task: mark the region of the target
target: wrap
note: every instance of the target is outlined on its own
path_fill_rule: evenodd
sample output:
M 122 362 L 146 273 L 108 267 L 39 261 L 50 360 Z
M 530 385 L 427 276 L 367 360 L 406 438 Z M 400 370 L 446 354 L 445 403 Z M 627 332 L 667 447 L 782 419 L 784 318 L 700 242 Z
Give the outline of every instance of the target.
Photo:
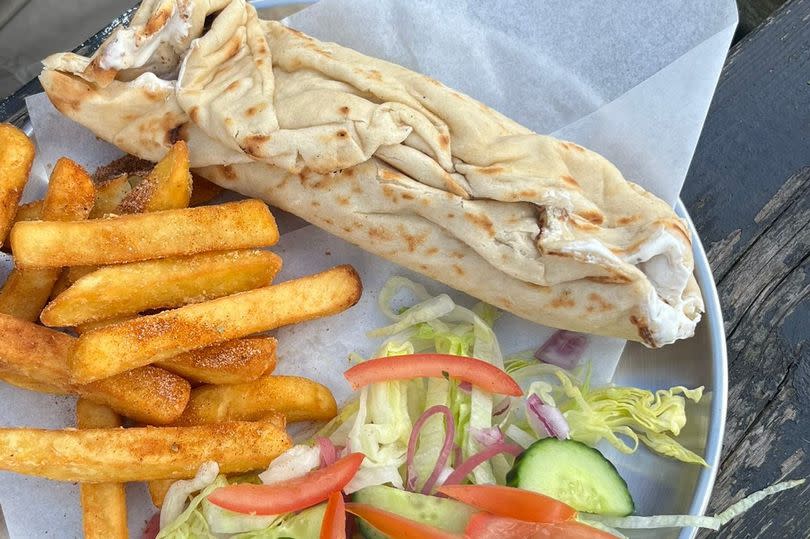
M 480 103 L 428 77 L 332 43 L 321 42 L 274 21 L 263 21 L 244 0 L 154 0 L 143 2 L 129 27 L 115 30 L 91 59 L 64 52 L 46 58 L 40 80 L 55 108 L 124 151 L 156 162 L 177 139 L 186 140 L 195 172 L 224 187 L 269 202 L 367 250 L 525 318 L 547 326 L 635 340 L 654 348 L 692 335 L 704 306 L 695 280 L 689 229 L 667 204 L 628 180 L 605 158 L 576 144 L 537 134 Z

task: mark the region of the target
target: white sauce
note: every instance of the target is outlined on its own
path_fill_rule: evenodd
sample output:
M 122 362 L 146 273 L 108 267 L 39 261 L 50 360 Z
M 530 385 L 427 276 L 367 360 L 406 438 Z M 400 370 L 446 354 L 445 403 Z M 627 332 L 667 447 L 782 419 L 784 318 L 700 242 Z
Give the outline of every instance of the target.
M 191 25 L 190 18 L 193 3 L 186 3 L 184 12 L 178 9 L 178 4 L 175 4 L 172 14 L 160 30 L 149 36 L 142 36 L 140 28 L 119 28 L 111 37 L 105 46 L 99 59 L 99 66 L 103 69 L 123 70 L 145 65 L 151 58 L 161 44 L 168 43 L 176 50 L 182 49 L 181 44 L 188 36 Z

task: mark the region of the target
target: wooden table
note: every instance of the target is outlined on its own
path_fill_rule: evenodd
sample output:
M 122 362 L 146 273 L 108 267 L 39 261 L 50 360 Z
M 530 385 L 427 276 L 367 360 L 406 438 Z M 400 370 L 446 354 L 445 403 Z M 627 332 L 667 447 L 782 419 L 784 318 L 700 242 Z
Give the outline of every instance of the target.
M 722 303 L 729 354 L 729 377 L 728 421 L 719 474 L 708 513 L 718 512 L 747 494 L 786 478 L 810 478 L 810 215 L 810 0 L 792 0 L 733 47 L 726 63 L 682 195 L 708 253 Z M 717 533 L 702 532 L 698 537 L 787 538 L 810 537 L 810 483 L 767 500 Z

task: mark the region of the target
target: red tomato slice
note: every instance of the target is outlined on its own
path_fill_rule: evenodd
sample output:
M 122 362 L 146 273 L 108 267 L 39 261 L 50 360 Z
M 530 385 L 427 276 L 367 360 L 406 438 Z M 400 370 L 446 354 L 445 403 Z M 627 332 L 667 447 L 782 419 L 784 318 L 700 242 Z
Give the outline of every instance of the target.
M 465 532 L 466 539 L 610 539 L 616 539 L 614 535 L 573 520 L 555 523 L 540 523 L 530 522 L 479 512 L 471 517 Z
M 346 518 L 345 505 L 342 492 L 336 491 L 329 496 L 325 513 L 323 519 L 320 532 L 320 539 L 346 539 Z
M 438 492 L 484 511 L 497 515 L 530 522 L 549 523 L 562 522 L 572 519 L 576 514 L 576 510 L 564 503 L 544 495 L 522 489 L 504 486 L 492 485 L 446 485 L 438 488 Z
M 404 380 L 425 377 L 448 377 L 467 382 L 487 392 L 520 397 L 523 393 L 516 381 L 502 370 L 482 360 L 468 357 L 442 354 L 412 354 L 399 356 L 378 358 L 366 361 L 347 370 L 344 375 L 355 390 L 372 383 L 394 380 Z
M 346 506 L 346 511 L 360 517 L 383 534 L 393 539 L 466 539 L 461 536 L 411 520 L 367 504 L 349 503 Z
M 275 515 L 308 508 L 327 499 L 331 494 L 342 490 L 355 475 L 365 456 L 361 453 L 352 453 L 329 466 L 311 472 L 303 476 L 270 485 L 243 484 L 227 486 L 215 490 L 207 497 L 210 502 L 225 509 L 244 514 Z

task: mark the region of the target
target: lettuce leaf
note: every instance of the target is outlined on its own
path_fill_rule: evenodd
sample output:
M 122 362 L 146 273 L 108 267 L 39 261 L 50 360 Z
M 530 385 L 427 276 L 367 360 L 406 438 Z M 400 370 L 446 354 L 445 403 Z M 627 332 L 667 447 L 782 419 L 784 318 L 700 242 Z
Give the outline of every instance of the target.
M 621 517 L 610 517 L 599 515 L 588 515 L 580 520 L 590 524 L 596 522 L 612 528 L 631 529 L 650 529 L 688 527 L 697 527 L 718 530 L 734 518 L 742 514 L 759 502 L 768 497 L 780 492 L 797 487 L 805 483 L 804 479 L 779 482 L 778 483 L 756 492 L 735 503 L 722 512 L 714 516 L 686 515 L 633 516 Z
M 447 405 L 452 411 L 456 428 L 455 442 L 461 449 L 461 458 L 465 459 L 482 449 L 468 434 L 471 428 L 488 428 L 492 426 L 493 396 L 474 387 L 469 391 L 460 391 L 456 382 L 441 380 L 430 380 L 417 383 L 391 382 L 373 384 L 361 392 L 357 414 L 352 417 L 353 425 L 347 441 L 353 451 L 363 451 L 367 457 L 361 469 L 363 483 L 386 480 L 401 488 L 403 478 L 393 479 L 393 470 L 403 468 L 407 454 L 407 446 L 413 422 L 429 407 L 438 404 Z M 431 352 L 476 357 L 502 367 L 503 359 L 492 325 L 500 313 L 494 307 L 481 303 L 470 309 L 457 305 L 445 294 L 431 296 L 423 286 L 401 277 L 396 277 L 389 280 L 380 292 L 379 301 L 382 312 L 393 322 L 389 325 L 369 332 L 369 336 L 386 338 L 378 350 L 377 357 L 423 352 Z M 428 420 L 420 433 L 414 464 L 418 478 L 417 486 L 426 479 L 434 467 L 445 436 L 444 422 L 439 415 Z M 476 483 L 493 483 L 497 479 L 490 462 L 476 468 L 473 474 Z M 392 303 L 403 292 L 410 294 L 418 303 L 406 308 L 396 309 Z M 508 461 L 498 462 L 498 476 L 503 476 L 508 467 Z M 335 433 L 341 427 L 333 427 Z
M 303 476 L 310 471 L 319 467 L 320 463 L 320 448 L 299 444 L 290 448 L 273 460 L 265 471 L 259 474 L 258 477 L 263 484 L 271 484 Z
M 420 491 L 423 484 L 434 469 L 446 435 L 446 430 L 444 418 L 440 413 L 429 418 L 424 424 L 419 434 L 418 447 L 414 455 L 413 463 L 417 478 L 416 490 Z M 427 389 L 422 411 L 436 405 L 442 405 L 450 407 L 449 396 L 449 390 L 450 382 L 443 379 L 429 379 L 427 383 Z
M 326 508 L 326 504 L 322 503 L 297 513 L 286 515 L 269 527 L 259 530 L 233 535 L 230 539 L 285 539 L 294 538 L 317 537 L 321 527 Z
M 358 475 L 350 485 L 352 489 L 390 482 L 399 489 L 404 485 L 398 470 L 405 462 L 408 442 L 412 425 L 408 411 L 407 382 L 392 381 L 368 385 L 361 390 L 358 409 L 351 429 L 347 438 L 348 446 L 352 452 L 361 452 L 366 455 Z M 365 470 L 375 468 L 374 474 Z M 384 483 L 375 483 L 379 479 Z
M 678 386 L 653 392 L 645 389 L 630 387 L 607 386 L 592 389 L 586 381 L 581 381 L 570 373 L 556 366 L 536 363 L 525 360 L 507 362 L 507 371 L 529 388 L 527 394 L 536 393 L 545 403 L 558 406 L 570 426 L 570 437 L 589 445 L 595 445 L 603 439 L 625 454 L 636 452 L 640 441 L 659 454 L 685 462 L 708 466 L 704 459 L 675 440 L 686 423 L 686 401 L 700 402 L 704 387 L 693 389 Z M 526 430 L 521 417 L 516 417 L 511 423 Z M 550 384 L 554 378 L 557 384 Z
M 164 498 L 160 518 L 160 526 L 162 530 L 168 524 L 177 520 L 184 512 L 184 508 L 189 497 L 195 492 L 201 491 L 212 484 L 217 480 L 219 472 L 219 467 L 216 462 L 210 461 L 202 464 L 199 468 L 194 478 L 190 479 L 176 481 L 171 485 Z
M 191 500 L 183 511 L 177 517 L 168 519 L 168 522 L 164 525 L 163 521 L 164 512 L 161 513 L 161 529 L 156 539 L 202 539 L 215 538 L 205 517 L 200 506 L 212 491 L 229 483 L 224 476 L 218 476 L 209 485 L 205 487 L 195 496 Z M 164 503 L 164 509 L 169 498 L 168 494 Z M 188 497 L 191 493 L 187 493 L 183 500 Z
M 254 515 L 237 513 L 222 508 L 211 503 L 205 498 L 200 505 L 203 517 L 208 524 L 211 534 L 229 535 L 266 529 L 278 521 L 280 517 L 276 515 Z

